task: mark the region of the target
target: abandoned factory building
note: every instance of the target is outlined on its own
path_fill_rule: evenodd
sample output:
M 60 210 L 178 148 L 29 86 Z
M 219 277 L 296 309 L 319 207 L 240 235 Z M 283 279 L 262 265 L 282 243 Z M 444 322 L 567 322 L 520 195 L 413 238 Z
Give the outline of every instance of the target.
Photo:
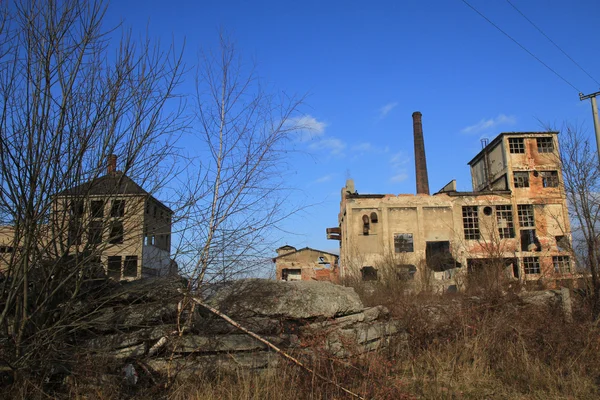
M 482 149 L 469 163 L 473 188 L 471 192 L 456 191 L 456 182 L 452 181 L 436 193 L 430 196 L 422 127 L 421 112 L 414 112 L 413 121 L 417 194 L 358 194 L 352 180 L 348 180 L 342 190 L 338 226 L 327 230 L 327 238 L 340 241 L 340 277 L 354 277 L 366 280 L 387 278 L 426 281 L 444 288 L 457 288 L 497 264 L 497 276 L 529 284 L 533 281 L 551 286 L 564 279 L 572 280 L 575 272 L 570 259 L 570 228 L 561 170 L 557 132 L 519 132 L 501 133 Z
M 276 279 L 288 281 L 297 280 L 313 280 L 337 282 L 339 277 L 338 262 L 338 255 L 324 251 L 314 249 L 307 247 L 301 249 L 297 249 L 290 245 L 286 245 L 277 249 L 277 256 L 272 259 L 276 267 Z

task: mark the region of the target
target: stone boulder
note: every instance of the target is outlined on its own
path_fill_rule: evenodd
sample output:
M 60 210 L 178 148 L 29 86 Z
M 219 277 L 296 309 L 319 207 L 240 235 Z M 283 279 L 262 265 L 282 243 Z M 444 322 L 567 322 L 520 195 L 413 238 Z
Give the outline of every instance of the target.
M 297 320 L 319 318 L 331 318 L 363 312 L 364 307 L 357 293 L 351 288 L 320 281 L 295 281 L 291 282 L 260 279 L 247 279 L 234 281 L 208 287 L 203 294 L 206 303 L 231 317 L 240 316 L 264 316 Z

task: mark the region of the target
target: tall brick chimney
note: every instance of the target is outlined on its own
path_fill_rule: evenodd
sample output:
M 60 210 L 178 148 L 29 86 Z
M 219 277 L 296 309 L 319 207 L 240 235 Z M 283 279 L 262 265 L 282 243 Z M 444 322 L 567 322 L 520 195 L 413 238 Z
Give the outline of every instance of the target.
M 107 174 L 112 175 L 116 173 L 117 156 L 113 154 L 109 154 L 107 158 Z
M 421 112 L 417 111 L 412 114 L 413 120 L 414 144 L 415 169 L 416 173 L 416 184 L 417 194 L 423 194 L 430 195 L 429 189 L 427 167 L 426 160 L 422 124 L 422 116 Z

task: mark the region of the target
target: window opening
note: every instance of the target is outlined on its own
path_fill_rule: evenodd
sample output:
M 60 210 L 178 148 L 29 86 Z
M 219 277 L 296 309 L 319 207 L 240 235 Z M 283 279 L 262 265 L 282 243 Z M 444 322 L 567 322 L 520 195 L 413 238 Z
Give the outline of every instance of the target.
M 137 277 L 138 263 L 138 257 L 134 255 L 135 256 L 127 256 L 125 257 L 124 266 L 124 276 L 127 277 Z
M 539 257 L 524 257 L 523 259 L 524 271 L 526 275 L 533 274 L 540 274 L 541 270 L 540 269 Z
M 534 210 L 533 205 L 526 204 L 524 205 L 517 205 L 517 209 L 519 224 L 520 227 L 535 227 Z
M 377 213 L 373 212 L 370 215 L 370 219 L 372 223 L 376 223 L 378 222 L 378 218 Z
M 540 138 L 537 138 L 537 148 L 539 153 L 552 153 L 554 150 L 553 141 L 552 137 L 544 137 Z
M 89 226 L 88 237 L 88 242 L 91 244 L 100 244 L 102 241 L 102 235 L 103 225 L 102 221 L 91 221 Z
M 497 205 L 496 208 L 496 214 L 499 234 L 500 238 L 514 238 L 515 234 L 513 222 L 512 205 Z
M 363 226 L 363 234 L 365 235 L 369 235 L 370 221 L 370 220 L 369 216 L 365 214 L 365 215 L 362 216 Z
M 282 280 L 287 281 L 296 281 L 301 280 L 301 269 L 283 269 L 282 272 Z
M 362 280 L 365 281 L 376 281 L 377 279 L 377 269 L 371 266 L 365 266 L 361 268 Z
M 121 256 L 108 256 L 108 275 L 113 278 L 120 279 L 121 277 Z
M 555 272 L 560 273 L 570 273 L 571 271 L 571 267 L 570 260 L 569 256 L 565 256 L 563 255 L 561 256 L 554 256 L 552 257 L 553 261 L 553 264 Z
M 109 243 L 114 244 L 119 244 L 123 243 L 123 233 L 124 235 L 123 227 L 123 223 L 119 221 L 113 221 L 111 224 L 111 228 L 109 240 Z
M 416 272 L 416 268 L 414 265 L 408 264 L 401 264 L 396 266 L 396 276 L 397 280 L 404 281 L 414 280 L 414 277 Z
M 113 200 L 112 202 L 111 213 L 111 217 L 122 217 L 124 216 L 125 206 L 125 200 Z
M 75 216 L 76 217 L 82 217 L 84 213 L 84 204 L 83 200 L 73 200 L 70 205 L 71 215 Z
M 537 252 L 541 251 L 541 244 L 536 235 L 535 229 L 529 229 L 527 230 L 521 230 L 521 251 L 527 251 L 531 252 L 535 251 Z
M 92 200 L 90 206 L 91 210 L 92 218 L 103 218 L 104 214 L 104 201 L 102 200 Z
M 413 252 L 414 251 L 413 234 L 411 233 L 399 233 L 394 235 L 394 245 L 396 253 Z
M 515 171 L 513 174 L 514 183 L 514 187 L 517 188 L 525 188 L 529 187 L 529 172 L 527 171 Z
M 509 138 L 509 149 L 510 153 L 517 153 L 517 154 L 521 153 L 521 154 L 525 153 L 524 139 L 522 138 Z
M 486 216 L 488 216 L 492 215 L 492 208 L 488 206 L 484 207 L 483 211 Z
M 465 239 L 479 239 L 480 237 L 479 225 L 478 216 L 478 211 L 476 206 L 463 206 L 462 208 L 463 224 Z
M 544 188 L 553 187 L 557 187 L 559 186 L 558 173 L 557 171 L 541 171 L 542 183 L 542 184 Z
M 427 266 L 434 271 L 444 271 L 461 266 L 454 259 L 450 251 L 450 241 L 428 241 L 426 244 L 426 258 Z
M 556 236 L 555 238 L 558 250 L 562 252 L 566 251 L 570 251 L 570 245 L 568 240 L 566 236 L 560 235 L 562 236 Z

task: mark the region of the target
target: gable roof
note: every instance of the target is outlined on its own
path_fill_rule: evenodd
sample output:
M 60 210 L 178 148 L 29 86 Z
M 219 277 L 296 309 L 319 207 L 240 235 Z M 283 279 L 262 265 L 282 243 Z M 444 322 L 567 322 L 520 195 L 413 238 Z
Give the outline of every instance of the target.
M 87 196 L 110 195 L 133 195 L 148 196 L 167 210 L 173 214 L 172 210 L 157 199 L 152 196 L 138 184 L 122 172 L 116 172 L 107 174 L 76 186 L 64 190 L 57 195 L 60 196 Z
M 320 253 L 331 255 L 339 259 L 339 255 L 337 254 L 308 247 L 307 247 L 300 249 L 290 252 L 283 254 L 273 258 L 274 263 L 276 259 L 292 255 L 303 251 L 310 250 Z

